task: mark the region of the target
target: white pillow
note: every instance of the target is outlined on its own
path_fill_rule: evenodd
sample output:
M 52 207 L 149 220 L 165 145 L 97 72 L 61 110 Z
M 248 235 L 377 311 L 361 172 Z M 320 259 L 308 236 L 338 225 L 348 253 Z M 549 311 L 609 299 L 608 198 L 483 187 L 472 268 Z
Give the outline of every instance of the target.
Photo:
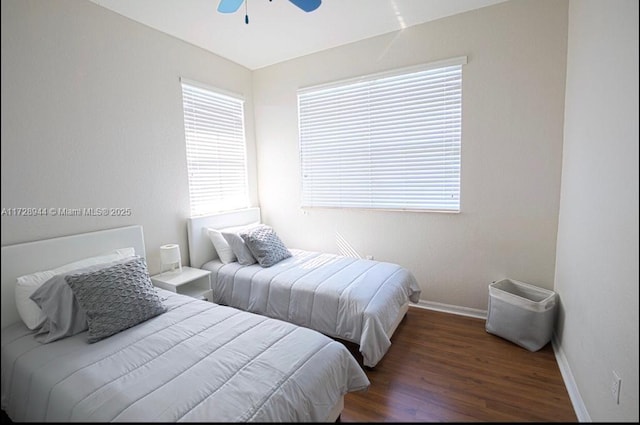
M 220 231 L 222 235 L 232 250 L 239 264 L 244 265 L 250 265 L 256 263 L 257 261 L 240 235 L 241 232 L 245 232 L 255 227 L 260 225 L 260 223 L 253 223 L 248 225 L 233 227 L 222 229 Z
M 35 290 L 39 288 L 42 284 L 56 275 L 91 266 L 110 263 L 122 259 L 135 256 L 135 248 L 124 248 L 115 250 L 108 254 L 87 258 L 61 266 L 55 269 L 45 271 L 41 271 L 31 274 L 18 277 L 15 289 L 15 295 L 16 307 L 21 318 L 27 327 L 32 330 L 39 328 L 46 321 L 46 315 L 30 297 Z
M 232 249 L 229 244 L 223 236 L 220 231 L 212 228 L 208 228 L 207 233 L 216 251 L 221 262 L 225 264 L 231 263 L 236 261 L 236 257 Z

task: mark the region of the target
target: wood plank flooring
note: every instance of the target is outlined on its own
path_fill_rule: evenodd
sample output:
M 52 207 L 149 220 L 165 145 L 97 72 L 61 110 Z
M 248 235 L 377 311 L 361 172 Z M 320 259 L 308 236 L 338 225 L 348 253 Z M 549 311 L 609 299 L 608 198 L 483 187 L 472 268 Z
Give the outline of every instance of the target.
M 485 320 L 411 307 L 393 336 L 391 348 L 374 369 L 364 369 L 372 384 L 366 392 L 347 394 L 341 422 L 350 422 L 578 422 L 573 409 L 550 343 L 537 352 L 531 352 L 485 331 Z M 362 359 L 355 344 L 345 343 L 362 366 Z

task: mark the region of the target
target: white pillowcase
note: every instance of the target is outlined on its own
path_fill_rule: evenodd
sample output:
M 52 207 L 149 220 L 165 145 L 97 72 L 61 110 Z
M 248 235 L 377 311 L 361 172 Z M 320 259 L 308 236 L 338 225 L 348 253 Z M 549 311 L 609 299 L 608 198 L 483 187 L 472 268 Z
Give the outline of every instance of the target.
M 39 288 L 42 284 L 56 275 L 91 266 L 110 263 L 122 259 L 135 256 L 135 248 L 124 248 L 115 250 L 108 254 L 87 258 L 61 266 L 55 269 L 45 271 L 41 271 L 31 274 L 18 277 L 15 289 L 15 295 L 16 307 L 21 318 L 27 327 L 32 330 L 39 328 L 46 321 L 46 315 L 30 297 L 35 290 Z
M 260 225 L 260 223 L 253 223 L 248 225 L 221 229 L 221 233 L 224 238 L 231 248 L 235 256 L 238 263 L 242 265 L 250 265 L 256 263 L 257 261 L 240 235 L 241 232 L 245 232 Z
M 216 251 L 221 262 L 225 264 L 228 264 L 236 261 L 236 257 L 231 247 L 219 230 L 211 228 L 207 228 L 207 233 Z

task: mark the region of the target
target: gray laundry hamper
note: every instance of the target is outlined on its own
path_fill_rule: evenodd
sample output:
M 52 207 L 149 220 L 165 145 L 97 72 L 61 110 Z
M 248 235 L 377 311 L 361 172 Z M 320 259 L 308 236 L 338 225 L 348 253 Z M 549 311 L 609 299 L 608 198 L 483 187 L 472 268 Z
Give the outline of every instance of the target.
M 510 279 L 504 279 L 489 284 L 489 304 L 486 325 L 487 332 L 501 337 L 531 351 L 537 351 L 546 345 L 551 339 L 555 322 L 557 302 L 557 293 L 529 284 Z

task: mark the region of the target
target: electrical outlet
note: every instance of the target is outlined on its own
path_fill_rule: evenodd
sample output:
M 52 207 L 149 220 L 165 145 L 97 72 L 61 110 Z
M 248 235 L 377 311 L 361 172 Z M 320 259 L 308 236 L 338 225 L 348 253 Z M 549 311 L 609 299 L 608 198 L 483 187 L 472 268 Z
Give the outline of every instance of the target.
M 621 378 L 619 377 L 615 371 L 612 371 L 611 392 L 612 397 L 616 404 L 620 403 Z

